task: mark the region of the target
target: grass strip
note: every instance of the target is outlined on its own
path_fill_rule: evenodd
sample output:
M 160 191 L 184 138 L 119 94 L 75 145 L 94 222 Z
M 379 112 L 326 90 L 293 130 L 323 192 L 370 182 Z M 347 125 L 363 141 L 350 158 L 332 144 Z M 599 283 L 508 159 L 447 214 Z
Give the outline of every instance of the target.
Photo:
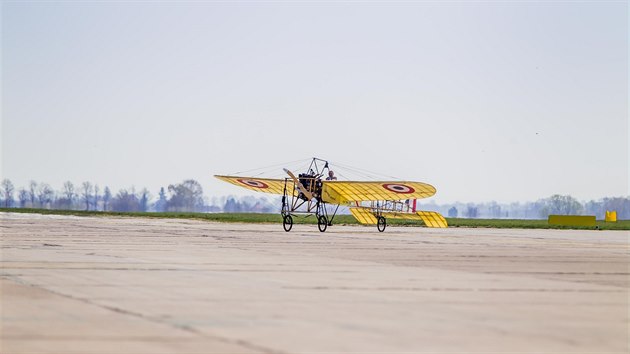
M 24 213 L 50 215 L 99 216 L 155 218 L 188 219 L 233 223 L 281 223 L 283 218 L 278 214 L 248 213 L 205 213 L 183 212 L 127 212 L 63 210 L 8 208 L 0 208 L 0 212 Z M 591 227 L 578 227 L 549 225 L 547 220 L 495 219 L 446 218 L 450 227 L 483 228 L 509 228 L 532 229 L 594 229 Z M 598 220 L 595 229 L 606 230 L 630 230 L 630 220 L 621 220 L 615 223 L 610 223 Z M 425 225 L 420 221 L 412 220 L 389 219 L 387 224 L 398 226 L 411 226 L 420 227 Z M 360 225 L 351 215 L 338 215 L 333 220 L 334 224 L 349 225 Z M 296 216 L 293 222 L 297 224 L 316 224 L 316 218 L 312 216 Z

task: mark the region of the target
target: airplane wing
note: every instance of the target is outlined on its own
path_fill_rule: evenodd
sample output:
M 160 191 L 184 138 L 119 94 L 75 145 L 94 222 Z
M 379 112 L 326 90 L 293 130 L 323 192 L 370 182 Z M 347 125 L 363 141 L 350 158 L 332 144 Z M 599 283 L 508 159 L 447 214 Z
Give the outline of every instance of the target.
M 376 182 L 346 181 L 323 181 L 322 198 L 326 203 L 341 204 L 345 204 L 349 202 L 362 201 L 397 200 L 414 199 L 418 199 L 430 197 L 436 193 L 436 189 L 432 186 L 428 184 L 419 182 L 396 181 L 390 182 L 386 181 Z
M 283 194 L 285 186 L 285 179 L 274 179 L 250 177 L 214 175 L 216 178 L 241 187 L 259 192 L 262 192 L 276 194 Z M 293 185 L 293 181 L 290 180 L 286 182 L 287 193 L 291 194 L 294 189 Z
M 383 212 L 381 214 L 384 218 L 415 220 L 422 220 L 427 227 L 434 228 L 444 228 L 448 227 L 447 221 L 445 219 L 440 213 L 429 211 L 418 211 L 415 213 Z M 377 219 L 372 211 L 367 208 L 350 208 L 351 213 L 360 224 L 374 225 L 377 223 Z

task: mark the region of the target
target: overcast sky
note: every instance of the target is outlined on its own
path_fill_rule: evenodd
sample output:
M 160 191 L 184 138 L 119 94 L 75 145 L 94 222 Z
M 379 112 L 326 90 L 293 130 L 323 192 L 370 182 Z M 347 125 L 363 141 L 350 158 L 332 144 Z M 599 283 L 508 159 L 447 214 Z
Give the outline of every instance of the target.
M 371 2 L 144 2 L 54 2 L 2 1 L 2 177 L 11 179 L 17 188 L 31 181 L 46 182 L 60 190 L 64 181 L 90 181 L 116 190 L 123 187 L 148 187 L 155 196 L 160 187 L 190 178 L 199 180 L 207 196 L 250 193 L 214 179 L 212 174 L 223 174 L 317 156 L 336 162 L 410 180 L 428 182 L 437 187 L 436 202 L 473 201 L 531 201 L 557 193 L 570 194 L 582 200 L 629 194 L 628 53 L 628 10 L 627 1 L 589 1 Z

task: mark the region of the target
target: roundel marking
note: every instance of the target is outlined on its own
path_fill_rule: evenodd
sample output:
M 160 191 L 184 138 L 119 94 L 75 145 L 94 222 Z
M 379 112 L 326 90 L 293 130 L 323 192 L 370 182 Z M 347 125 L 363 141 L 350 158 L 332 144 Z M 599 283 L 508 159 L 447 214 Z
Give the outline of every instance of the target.
M 404 184 L 383 184 L 382 186 L 386 189 L 393 192 L 403 194 L 408 194 L 416 192 L 414 191 L 416 190 L 412 187 Z
M 245 185 L 251 187 L 264 189 L 269 187 L 268 186 L 266 183 L 260 181 L 247 179 L 237 179 L 237 181 Z

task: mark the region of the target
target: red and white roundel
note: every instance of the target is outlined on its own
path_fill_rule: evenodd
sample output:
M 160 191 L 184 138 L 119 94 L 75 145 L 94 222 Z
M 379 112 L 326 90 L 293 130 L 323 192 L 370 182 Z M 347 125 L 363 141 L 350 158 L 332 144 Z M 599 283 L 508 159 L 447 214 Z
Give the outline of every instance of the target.
M 402 194 L 409 194 L 415 192 L 415 189 L 410 186 L 409 186 L 402 184 L 383 184 L 382 186 L 386 189 L 390 191 Z
M 237 181 L 247 186 L 251 187 L 265 189 L 263 188 L 268 188 L 268 185 L 265 183 L 260 181 L 247 179 L 237 179 Z

